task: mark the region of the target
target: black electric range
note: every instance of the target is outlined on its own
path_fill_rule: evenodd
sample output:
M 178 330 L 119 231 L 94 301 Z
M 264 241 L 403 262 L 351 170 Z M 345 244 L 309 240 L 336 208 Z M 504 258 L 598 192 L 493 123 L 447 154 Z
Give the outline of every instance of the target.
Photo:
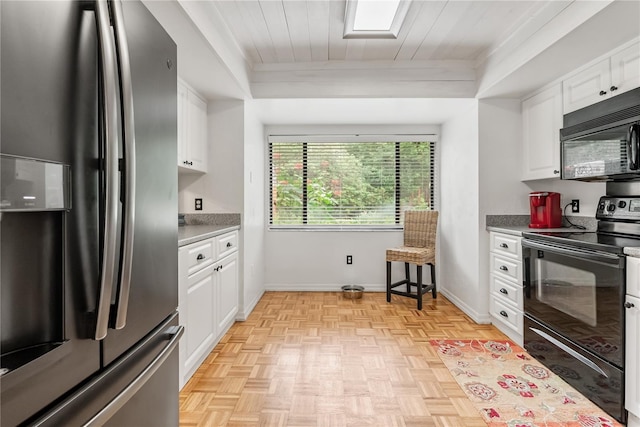
M 624 422 L 626 418 L 624 403 L 624 333 L 626 277 L 626 258 L 623 248 L 640 247 L 640 197 L 619 197 L 605 196 L 600 199 L 596 213 L 598 224 L 596 232 L 573 231 L 559 232 L 524 232 L 522 241 L 523 267 L 524 346 L 530 354 L 619 421 Z

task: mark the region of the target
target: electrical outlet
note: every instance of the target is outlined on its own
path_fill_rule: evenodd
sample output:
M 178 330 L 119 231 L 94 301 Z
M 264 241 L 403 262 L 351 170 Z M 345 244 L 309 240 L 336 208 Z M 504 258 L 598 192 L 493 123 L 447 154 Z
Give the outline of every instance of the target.
M 580 203 L 578 199 L 572 199 L 571 204 L 572 205 L 571 212 L 574 213 L 579 213 L 580 205 Z
M 203 205 L 202 202 L 202 198 L 195 198 L 195 210 L 202 210 Z
M 346 258 L 346 263 L 347 265 L 351 265 L 353 262 L 352 255 L 347 255 Z

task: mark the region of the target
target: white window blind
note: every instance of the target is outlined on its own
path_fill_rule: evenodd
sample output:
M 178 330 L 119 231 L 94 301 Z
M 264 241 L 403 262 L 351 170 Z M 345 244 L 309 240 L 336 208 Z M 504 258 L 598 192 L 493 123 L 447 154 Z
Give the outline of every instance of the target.
M 390 136 L 287 136 L 269 136 L 269 167 L 270 199 L 269 220 L 271 227 L 380 227 L 384 228 L 401 224 L 403 211 L 409 209 L 433 209 L 434 189 L 434 158 L 435 142 L 429 141 L 429 136 L 404 135 L 390 141 Z

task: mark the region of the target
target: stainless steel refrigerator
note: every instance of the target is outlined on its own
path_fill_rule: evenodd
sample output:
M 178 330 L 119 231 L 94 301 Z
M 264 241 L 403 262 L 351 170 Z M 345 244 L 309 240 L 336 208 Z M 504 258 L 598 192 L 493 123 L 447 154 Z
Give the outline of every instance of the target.
M 16 425 L 66 425 L 162 426 L 178 424 L 178 341 L 182 333 L 177 316 L 177 94 L 176 45 L 140 1 L 99 0 L 95 1 L 0 1 L 0 113 L 1 117 L 0 166 L 0 321 L 0 424 L 4 427 Z

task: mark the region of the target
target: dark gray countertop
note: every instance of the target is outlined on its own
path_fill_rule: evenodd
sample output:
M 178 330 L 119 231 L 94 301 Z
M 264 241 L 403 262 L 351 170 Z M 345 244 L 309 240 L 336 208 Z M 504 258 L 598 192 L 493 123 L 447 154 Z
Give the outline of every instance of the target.
M 178 246 L 180 247 L 203 240 L 209 238 L 218 236 L 235 230 L 239 230 L 240 226 L 236 225 L 186 225 L 178 227 Z
M 552 228 L 544 229 L 540 229 L 530 228 L 527 226 L 512 226 L 506 225 L 504 226 L 488 226 L 486 231 L 491 231 L 518 236 L 522 236 L 522 232 L 570 232 L 574 231 L 576 232 L 595 231 L 595 229 L 588 229 L 584 230 L 572 227 Z

